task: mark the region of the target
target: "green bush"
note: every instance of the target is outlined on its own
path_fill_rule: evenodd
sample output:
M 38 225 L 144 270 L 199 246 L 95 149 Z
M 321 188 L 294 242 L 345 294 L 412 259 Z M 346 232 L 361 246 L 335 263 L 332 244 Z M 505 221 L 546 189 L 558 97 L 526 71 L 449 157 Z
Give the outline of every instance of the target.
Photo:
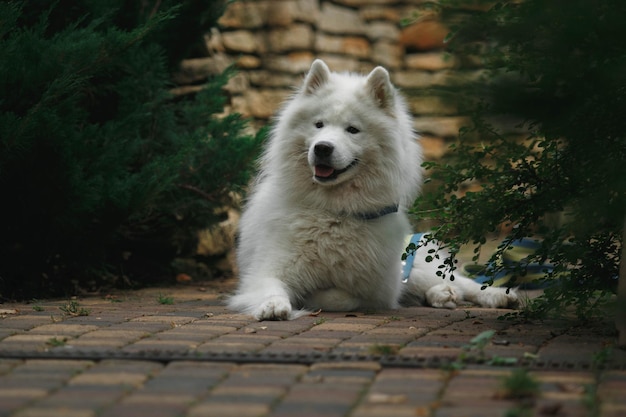
M 222 88 L 229 78 L 228 72 L 209 80 L 205 89 L 193 97 L 175 98 L 169 91 L 173 86 L 169 76 L 183 57 L 200 44 L 202 38 L 223 11 L 224 2 L 177 1 L 86 1 L 0 2 L 0 189 L 3 196 L 0 211 L 0 297 L 27 297 L 58 294 L 134 278 L 157 279 L 150 265 L 167 265 L 173 256 L 188 249 L 193 232 L 216 221 L 215 209 L 228 202 L 230 194 L 248 181 L 250 163 L 255 157 L 263 134 L 252 137 L 243 133 L 246 123 L 237 115 L 218 117 L 226 103 Z
M 601 0 L 496 2 L 450 0 L 442 10 L 444 17 L 456 23 L 449 43 L 452 53 L 482 55 L 489 75 L 483 80 L 454 92 L 463 99 L 474 124 L 461 130 L 459 143 L 453 147 L 452 158 L 440 163 L 425 163 L 435 185 L 433 193 L 425 195 L 416 203 L 415 214 L 421 217 L 431 217 L 438 223 L 433 236 L 444 241 L 453 254 L 446 262 L 446 276 L 454 273 L 456 254 L 461 244 L 472 243 L 478 255 L 488 234 L 505 224 L 511 230 L 489 262 L 495 263 L 516 239 L 531 236 L 543 236 L 542 245 L 527 262 L 555 266 L 546 270 L 545 278 L 554 284 L 524 313 L 529 316 L 543 316 L 573 306 L 580 317 L 586 317 L 614 292 L 618 277 L 626 207 L 626 46 L 619 40 L 626 36 L 626 3 L 618 0 Z M 507 135 L 492 122 L 495 116 L 516 117 L 527 136 Z M 459 7 L 483 2 L 484 11 L 459 16 Z M 526 273 L 526 264 L 508 266 L 501 263 L 493 272 L 508 268 L 519 278 Z M 476 192 L 458 193 L 469 182 L 478 182 L 481 186 Z M 562 222 L 545 221 L 556 213 Z M 480 10 L 475 7 L 461 10 Z

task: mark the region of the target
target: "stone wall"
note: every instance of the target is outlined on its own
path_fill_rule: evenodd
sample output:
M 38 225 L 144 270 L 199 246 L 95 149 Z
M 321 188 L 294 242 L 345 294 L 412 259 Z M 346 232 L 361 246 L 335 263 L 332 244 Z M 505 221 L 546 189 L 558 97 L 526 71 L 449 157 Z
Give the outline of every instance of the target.
M 230 96 L 229 111 L 235 111 L 253 119 L 253 125 L 259 126 L 268 122 L 279 106 L 301 81 L 314 58 L 324 59 L 333 71 L 368 72 L 376 66 L 381 65 L 388 69 L 395 85 L 405 93 L 415 118 L 415 128 L 421 135 L 426 159 L 437 159 L 444 154 L 450 141 L 454 140 L 460 127 L 468 121 L 459 113 L 456 106 L 443 100 L 432 92 L 432 87 L 451 86 L 481 75 L 481 71 L 474 63 L 460 60 L 443 52 L 444 39 L 449 31 L 438 19 L 436 12 L 429 8 L 426 0 L 255 0 L 231 2 L 219 22 L 220 27 L 206 36 L 207 56 L 185 61 L 176 78 L 180 93 L 192 92 L 200 88 L 207 75 L 223 70 L 230 65 L 235 65 L 239 72 L 226 87 Z

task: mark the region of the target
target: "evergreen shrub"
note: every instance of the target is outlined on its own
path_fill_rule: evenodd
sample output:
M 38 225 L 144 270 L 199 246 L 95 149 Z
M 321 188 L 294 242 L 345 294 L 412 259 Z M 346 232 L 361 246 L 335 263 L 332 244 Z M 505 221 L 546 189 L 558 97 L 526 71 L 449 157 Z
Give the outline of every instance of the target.
M 444 262 L 445 277 L 454 274 L 456 254 L 462 244 L 474 245 L 477 260 L 488 234 L 504 229 L 507 235 L 489 260 L 492 275 L 505 270 L 519 279 L 525 275 L 529 264 L 545 265 L 544 279 L 550 284 L 544 295 L 522 313 L 528 317 L 541 317 L 573 308 L 580 318 L 587 317 L 614 293 L 618 278 L 626 214 L 626 47 L 621 40 L 626 36 L 626 3 L 619 0 L 576 0 L 493 2 L 474 0 L 447 0 L 440 11 L 454 29 L 448 39 L 450 51 L 461 56 L 481 56 L 488 74 L 485 78 L 464 88 L 441 93 L 461 100 L 473 124 L 460 130 L 460 141 L 453 147 L 450 158 L 442 162 L 424 164 L 431 175 L 433 192 L 420 197 L 414 209 L 416 216 L 436 221 L 433 237 L 444 242 L 453 255 Z M 515 241 L 525 237 L 541 238 L 539 248 L 525 262 L 508 265 L 499 261 Z M 510 134 L 494 120 L 519 119 L 518 131 L 526 135 Z M 481 185 L 469 192 L 460 192 L 469 183 Z
M 237 115 L 221 116 L 226 99 L 221 89 L 229 79 L 230 71 L 209 79 L 205 88 L 195 96 L 173 97 L 170 80 L 181 59 L 200 47 L 203 33 L 207 32 L 223 11 L 224 1 L 62 1 L 0 2 L 0 189 L 3 197 L 0 206 L 0 296 L 14 298 L 74 293 L 77 289 L 96 290 L 99 286 L 162 278 L 156 275 L 178 253 L 186 253 L 193 244 L 194 232 L 217 221 L 215 209 L 224 205 L 248 180 L 251 162 L 256 156 L 263 134 L 252 136 L 243 132 L 247 122 Z

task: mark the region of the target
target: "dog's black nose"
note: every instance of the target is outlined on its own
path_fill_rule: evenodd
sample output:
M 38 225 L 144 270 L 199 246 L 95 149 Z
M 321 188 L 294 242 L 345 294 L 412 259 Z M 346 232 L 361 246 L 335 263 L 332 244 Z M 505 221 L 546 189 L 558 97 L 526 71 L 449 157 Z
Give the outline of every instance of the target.
M 334 147 L 331 143 L 327 142 L 320 142 L 314 145 L 314 152 L 316 156 L 321 157 L 327 157 L 331 155 L 334 149 Z

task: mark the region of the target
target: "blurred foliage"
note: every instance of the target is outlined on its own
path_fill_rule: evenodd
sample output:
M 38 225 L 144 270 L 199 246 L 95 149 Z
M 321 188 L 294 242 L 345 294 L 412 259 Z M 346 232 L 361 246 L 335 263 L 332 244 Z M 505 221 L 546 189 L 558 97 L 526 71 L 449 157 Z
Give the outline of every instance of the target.
M 459 142 L 453 146 L 450 158 L 442 162 L 428 162 L 424 164 L 430 175 L 433 192 L 425 194 L 415 204 L 414 215 L 432 220 L 437 224 L 431 236 L 443 242 L 452 255 L 447 261 L 444 276 L 453 275 L 460 244 L 474 244 L 477 259 L 489 233 L 506 230 L 508 234 L 489 261 L 493 275 L 504 269 L 518 277 L 524 276 L 529 263 L 546 265 L 544 278 L 552 283 L 543 296 L 522 313 L 527 317 L 541 317 L 573 307 L 580 318 L 587 317 L 613 293 L 617 282 L 626 209 L 626 48 L 622 41 L 626 36 L 626 3 L 619 0 L 557 0 L 548 2 L 537 0 L 502 2 L 447 0 L 440 7 L 441 15 L 453 30 L 447 39 L 450 52 L 458 56 L 481 58 L 485 69 L 484 77 L 452 92 L 472 119 L 472 124 L 461 129 Z M 515 241 L 524 237 L 542 237 L 540 248 L 521 264 L 509 265 L 498 262 Z M 503 128 L 501 120 L 516 120 L 515 130 Z M 451 91 L 441 91 L 448 98 Z
M 222 116 L 226 98 L 222 90 L 232 71 L 210 78 L 200 93 L 174 98 L 170 79 L 181 58 L 203 47 L 202 35 L 212 27 L 224 9 L 225 1 L 61 1 L 0 2 L 0 189 L 4 197 L 0 209 L 0 297 L 19 298 L 74 293 L 79 289 L 94 290 L 103 286 L 161 279 L 174 255 L 189 254 L 195 246 L 195 232 L 219 220 L 216 209 L 232 202 L 232 194 L 247 184 L 252 160 L 256 157 L 264 133 L 252 137 L 244 132 L 247 123 L 238 115 Z

